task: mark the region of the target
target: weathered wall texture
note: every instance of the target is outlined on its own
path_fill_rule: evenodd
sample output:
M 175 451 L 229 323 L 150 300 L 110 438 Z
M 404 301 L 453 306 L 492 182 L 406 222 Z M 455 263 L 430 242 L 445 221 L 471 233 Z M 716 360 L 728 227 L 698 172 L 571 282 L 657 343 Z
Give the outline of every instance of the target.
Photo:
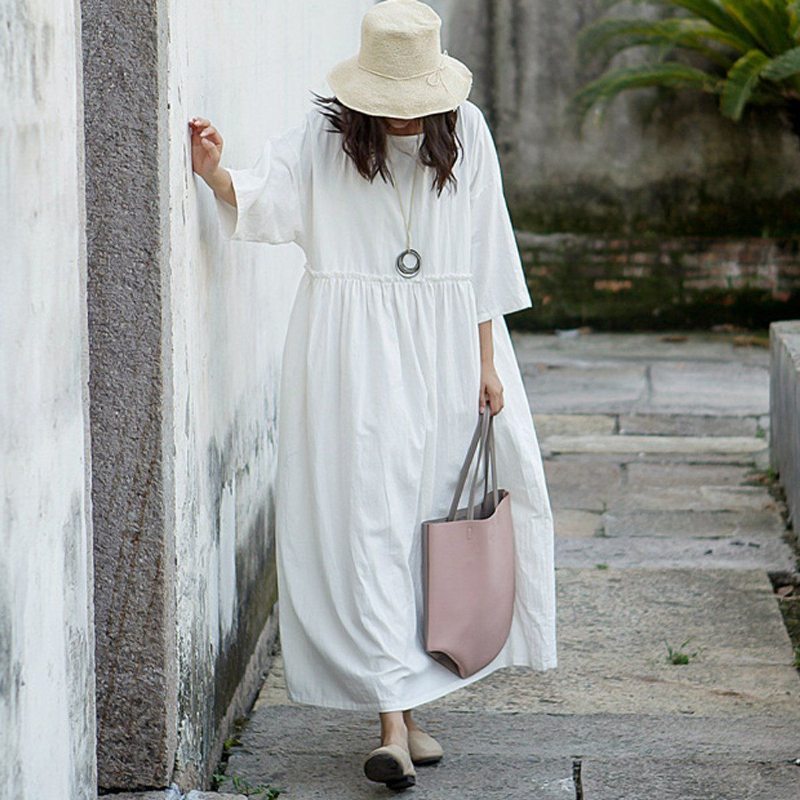
M 84 800 L 95 794 L 94 647 L 92 628 L 91 526 L 89 520 L 87 397 L 84 216 L 78 7 L 74 2 L 51 3 L 44 0 L 12 0 L 0 6 L 0 218 L 4 252 L 0 276 L 0 604 L 0 797 L 26 800 L 53 798 Z
M 770 327 L 770 451 L 771 465 L 779 474 L 780 481 L 785 490 L 792 524 L 795 531 L 800 530 L 800 320 L 774 322 Z
M 597 0 L 431 0 L 444 19 L 444 41 L 450 52 L 470 65 L 476 75 L 474 99 L 488 111 L 506 169 L 509 195 L 518 227 L 539 232 L 710 234 L 784 235 L 789 232 L 800 233 L 800 144 L 771 108 L 735 124 L 717 113 L 715 98 L 697 93 L 660 96 L 655 88 L 629 92 L 616 99 L 602 122 L 587 117 L 582 140 L 568 127 L 563 113 L 567 98 L 585 81 L 597 76 L 599 71 L 581 71 L 574 42 L 580 28 L 599 18 L 603 3 Z M 607 15 L 617 17 L 648 14 L 647 7 L 620 2 Z M 612 65 L 638 62 L 642 56 L 631 51 L 617 56 Z
M 187 120 L 194 115 L 210 118 L 225 138 L 223 165 L 234 167 L 250 166 L 260 154 L 264 139 L 296 123 L 310 106 L 311 93 L 328 91 L 324 78 L 328 66 L 357 50 L 361 15 L 370 4 L 364 0 L 341 0 L 337 3 L 239 0 L 226 4 L 224 14 L 215 0 L 203 0 L 190 5 L 174 0 L 170 5 L 169 89 L 170 197 L 170 252 L 172 293 L 174 417 L 176 581 L 180 711 L 177 774 L 191 777 L 215 746 L 222 718 L 239 713 L 258 685 L 257 674 L 236 692 L 246 668 L 264 664 L 264 653 L 274 633 L 274 619 L 262 637 L 276 595 L 273 537 L 277 391 L 285 328 L 304 258 L 298 246 L 227 242 L 221 238 L 212 193 L 192 172 Z
M 738 124 L 720 116 L 716 98 L 698 93 L 669 93 L 652 88 L 625 93 L 614 100 L 603 119 L 590 112 L 580 138 L 564 115 L 567 98 L 600 71 L 580 65 L 575 40 L 580 29 L 599 18 L 605 3 L 598 0 L 430 0 L 442 16 L 444 45 L 476 74 L 472 98 L 484 108 L 494 132 L 504 170 L 506 193 L 517 230 L 538 234 L 526 240 L 533 308 L 514 316 L 512 324 L 535 328 L 586 324 L 609 328 L 674 325 L 703 326 L 723 320 L 763 326 L 771 320 L 796 316 L 800 309 L 800 279 L 785 266 L 784 254 L 796 253 L 800 242 L 800 143 L 774 109 L 749 110 Z M 744 252 L 737 244 L 741 236 L 752 242 L 763 237 L 757 270 L 772 275 L 769 286 L 740 280 L 753 272 L 753 264 L 725 257 L 724 276 L 719 269 L 721 251 Z M 606 16 L 627 17 L 655 13 L 645 4 L 617 3 Z M 610 65 L 634 64 L 645 59 L 643 52 L 620 53 Z M 596 278 L 623 290 L 595 289 Z M 694 290 L 690 285 L 695 279 L 711 284 L 707 290 Z M 559 234 L 569 234 L 569 250 L 562 251 Z M 636 280 L 635 269 L 642 266 L 648 280 Z M 633 277 L 634 289 L 627 293 L 623 286 Z

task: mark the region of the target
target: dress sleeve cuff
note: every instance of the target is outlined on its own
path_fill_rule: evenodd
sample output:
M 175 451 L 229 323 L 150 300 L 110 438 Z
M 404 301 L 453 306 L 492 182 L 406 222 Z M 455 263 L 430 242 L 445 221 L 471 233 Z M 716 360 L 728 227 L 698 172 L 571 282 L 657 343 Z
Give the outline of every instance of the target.
M 485 310 L 477 309 L 477 319 L 478 323 L 483 322 L 518 311 L 533 307 L 532 299 L 528 296 L 511 302 L 504 305 L 497 306 L 493 308 Z
M 231 177 L 233 189 L 237 202 L 235 207 L 215 194 L 215 199 L 221 231 L 226 238 L 234 240 L 241 240 L 246 238 L 247 234 L 244 229 L 243 218 L 247 211 L 263 189 L 264 183 L 263 178 L 255 175 L 251 170 L 241 169 L 226 169 Z

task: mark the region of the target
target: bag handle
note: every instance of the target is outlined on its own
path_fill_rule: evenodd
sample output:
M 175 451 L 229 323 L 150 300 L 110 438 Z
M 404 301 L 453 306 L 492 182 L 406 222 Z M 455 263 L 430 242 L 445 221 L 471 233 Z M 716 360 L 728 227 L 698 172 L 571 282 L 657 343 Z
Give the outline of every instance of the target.
M 496 464 L 494 454 L 493 416 L 488 404 L 485 405 L 482 423 L 481 447 L 479 452 L 472 483 L 470 488 L 467 518 L 474 519 L 474 494 L 477 483 L 481 459 L 483 455 L 484 469 L 484 490 L 481 502 L 481 515 L 487 515 L 488 486 L 490 455 L 493 474 L 493 496 L 494 508 L 498 502 L 498 495 L 496 469 Z
M 461 468 L 455 491 L 447 517 L 447 521 L 454 520 L 457 509 L 457 505 L 464 487 L 472 459 L 482 431 L 481 424 L 481 418 L 479 417 L 472 439 L 468 448 L 467 454 Z
M 490 510 L 488 506 L 489 495 L 488 484 L 488 476 L 489 464 L 488 459 L 485 464 L 485 471 L 484 494 L 481 506 L 481 512 L 483 516 L 487 516 L 498 505 L 499 499 L 497 480 L 497 474 L 493 416 L 489 426 L 488 441 L 488 451 L 491 461 L 491 465 L 493 480 L 493 486 L 492 495 L 493 505 Z
M 473 507 L 474 492 L 477 481 L 482 456 L 485 463 L 484 497 L 482 507 L 484 512 L 488 488 L 489 457 L 491 456 L 491 462 L 493 478 L 493 496 L 495 507 L 498 501 L 498 496 L 493 427 L 493 417 L 488 402 L 480 415 L 466 456 L 460 472 L 450 509 L 446 521 L 454 521 L 458 505 L 469 471 L 476 448 L 480 441 L 480 448 L 473 478 L 470 489 L 467 519 L 474 519 Z

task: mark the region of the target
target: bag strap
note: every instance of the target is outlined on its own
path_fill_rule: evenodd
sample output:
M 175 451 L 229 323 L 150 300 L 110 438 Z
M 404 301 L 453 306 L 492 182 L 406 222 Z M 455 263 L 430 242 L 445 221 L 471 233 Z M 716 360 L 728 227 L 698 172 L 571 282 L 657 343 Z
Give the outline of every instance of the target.
M 494 449 L 493 418 L 488 402 L 479 417 L 469 448 L 461 469 L 449 512 L 446 520 L 450 521 L 454 520 L 461 495 L 467 479 L 476 448 L 480 442 L 480 447 L 469 494 L 468 519 L 473 519 L 474 490 L 476 486 L 482 458 L 485 463 L 485 483 L 483 508 L 488 491 L 488 481 L 489 457 L 491 456 L 492 465 L 494 501 L 497 505 L 497 485 L 496 466 Z
M 475 490 L 481 465 L 481 461 L 485 459 L 487 450 L 487 443 L 491 420 L 492 417 L 487 404 L 482 412 L 481 425 L 481 434 L 478 454 L 468 497 L 467 514 L 467 519 L 474 519 L 473 507 Z
M 492 495 L 493 505 L 490 507 L 488 503 L 489 498 L 488 481 L 488 474 L 489 466 L 488 459 L 485 465 L 485 470 L 484 493 L 481 509 L 481 513 L 486 516 L 497 507 L 499 500 L 497 477 L 494 429 L 494 423 L 492 419 L 489 434 L 489 443 L 488 452 L 490 456 L 493 481 Z
M 469 468 L 478 443 L 482 428 L 482 421 L 480 415 L 475 430 L 465 458 L 460 471 L 450 509 L 447 516 L 448 521 L 454 520 L 457 510 L 457 506 L 469 472 Z
M 494 439 L 494 417 L 488 404 L 484 407 L 485 413 L 483 419 L 481 445 L 470 490 L 467 514 L 468 519 L 474 519 L 474 494 L 477 483 L 481 459 L 483 454 L 484 470 L 484 491 L 481 503 L 481 513 L 485 516 L 488 510 L 487 501 L 489 492 L 488 484 L 490 457 L 492 466 L 493 482 L 493 494 L 494 508 L 498 503 L 498 496 Z

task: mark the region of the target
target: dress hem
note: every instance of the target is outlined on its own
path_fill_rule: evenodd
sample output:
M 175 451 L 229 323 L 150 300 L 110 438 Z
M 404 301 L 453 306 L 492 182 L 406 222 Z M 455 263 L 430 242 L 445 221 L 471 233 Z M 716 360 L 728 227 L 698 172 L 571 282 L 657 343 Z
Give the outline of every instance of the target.
M 520 666 L 527 667 L 536 672 L 543 672 L 557 668 L 557 659 L 545 662 L 543 666 L 532 666 L 528 661 L 515 661 L 498 665 L 493 669 L 484 673 L 479 672 L 465 679 L 457 686 L 451 686 L 441 687 L 433 692 L 425 694 L 411 700 L 406 700 L 399 704 L 383 703 L 379 701 L 368 701 L 361 703 L 344 701 L 332 702 L 324 702 L 319 699 L 313 700 L 308 697 L 291 692 L 287 686 L 287 693 L 289 700 L 296 703 L 334 709 L 381 713 L 411 709 L 437 699 L 486 677 L 503 668 Z

